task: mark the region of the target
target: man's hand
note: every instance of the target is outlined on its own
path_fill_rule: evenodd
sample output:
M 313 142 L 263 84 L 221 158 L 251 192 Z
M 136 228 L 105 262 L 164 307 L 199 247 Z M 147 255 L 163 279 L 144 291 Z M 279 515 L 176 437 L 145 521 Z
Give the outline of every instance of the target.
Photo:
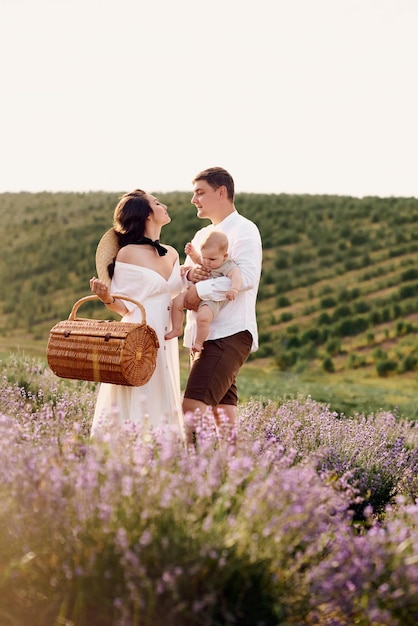
M 189 270 L 187 278 L 190 281 L 194 283 L 198 282 L 202 280 L 206 280 L 210 275 L 210 269 L 206 268 L 203 264 L 197 264 L 196 266 Z
M 197 311 L 199 304 L 201 301 L 200 297 L 198 296 L 196 287 L 193 285 L 187 289 L 185 296 L 184 303 L 184 307 L 189 310 Z

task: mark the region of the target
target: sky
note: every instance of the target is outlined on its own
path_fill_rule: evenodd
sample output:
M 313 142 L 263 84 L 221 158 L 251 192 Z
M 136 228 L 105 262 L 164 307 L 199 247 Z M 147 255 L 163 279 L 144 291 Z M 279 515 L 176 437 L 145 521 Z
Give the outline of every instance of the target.
M 234 176 L 236 192 L 418 197 L 418 0 L 167 0 L 0 0 L 0 191 L 127 191 L 139 187 L 151 193 L 191 190 L 193 176 L 206 167 L 223 166 Z

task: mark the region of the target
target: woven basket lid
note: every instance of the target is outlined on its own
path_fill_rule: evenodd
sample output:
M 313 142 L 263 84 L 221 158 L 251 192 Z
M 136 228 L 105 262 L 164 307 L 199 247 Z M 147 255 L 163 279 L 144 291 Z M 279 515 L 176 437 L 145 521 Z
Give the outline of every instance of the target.
M 116 233 L 112 227 L 101 238 L 97 247 L 95 260 L 96 262 L 96 267 L 98 278 L 110 287 L 111 281 L 108 271 L 108 267 L 114 260 L 120 248 L 119 245 Z

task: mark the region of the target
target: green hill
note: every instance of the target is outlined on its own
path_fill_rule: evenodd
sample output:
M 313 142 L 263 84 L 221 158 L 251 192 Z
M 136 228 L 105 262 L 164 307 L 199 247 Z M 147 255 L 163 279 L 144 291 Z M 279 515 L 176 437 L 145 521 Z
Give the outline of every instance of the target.
M 293 379 L 297 388 L 308 392 L 318 384 L 322 385 L 322 399 L 361 394 L 366 386 L 374 389 L 377 403 L 383 392 L 393 389 L 390 406 L 396 406 L 399 392 L 407 389 L 412 399 L 417 393 L 415 378 L 418 367 L 418 342 L 416 336 L 418 321 L 418 198 L 362 198 L 331 196 L 241 194 L 236 197 L 237 209 L 258 224 L 263 238 L 264 260 L 258 307 L 261 346 L 246 368 L 255 383 L 255 371 L 284 391 Z M 67 317 L 74 302 L 89 292 L 89 279 L 95 272 L 94 258 L 98 239 L 111 226 L 114 207 L 120 193 L 0 193 L 3 253 L 0 258 L 0 352 L 5 354 L 18 348 L 30 355 L 44 356 L 49 330 L 56 322 Z M 190 202 L 191 193 L 174 192 L 159 195 L 169 208 L 173 221 L 163 230 L 164 240 L 178 248 L 182 259 L 184 244 L 201 225 Z M 94 303 L 83 306 L 84 315 L 108 315 L 107 311 Z

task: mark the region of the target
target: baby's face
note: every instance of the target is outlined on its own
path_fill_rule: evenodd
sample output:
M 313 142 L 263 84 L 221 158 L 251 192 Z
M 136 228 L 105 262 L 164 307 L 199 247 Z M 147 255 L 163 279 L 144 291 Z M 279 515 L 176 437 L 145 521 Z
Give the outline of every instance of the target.
M 222 252 L 218 247 L 209 246 L 205 246 L 201 248 L 201 253 L 202 261 L 203 265 L 210 269 L 215 269 L 219 268 L 227 257 L 227 253 Z

